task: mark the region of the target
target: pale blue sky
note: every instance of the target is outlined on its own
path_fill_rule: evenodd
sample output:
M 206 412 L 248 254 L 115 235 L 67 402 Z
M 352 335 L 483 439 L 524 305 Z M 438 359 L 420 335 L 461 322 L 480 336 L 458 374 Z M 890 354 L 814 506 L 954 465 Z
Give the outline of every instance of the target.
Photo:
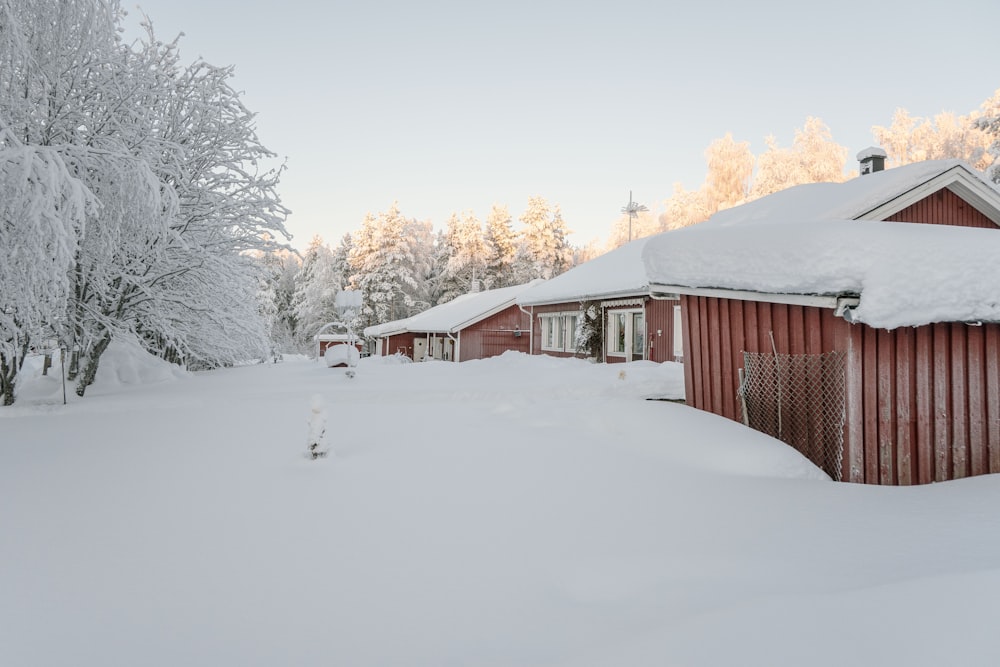
M 690 189 L 700 186 L 705 173 L 704 149 L 728 131 L 760 152 L 769 133 L 786 146 L 808 115 L 822 118 L 851 155 L 873 143 L 871 125 L 888 125 L 897 106 L 924 117 L 948 110 L 967 115 L 1000 88 L 1000 72 L 996 67 L 1000 6 L 997 0 L 788 2 L 773 1 L 683 3 L 620 0 L 616 2 L 446 2 L 142 0 L 161 40 L 182 32 L 181 53 L 184 63 L 200 56 L 217 65 L 233 64 L 247 106 L 258 114 L 258 132 L 264 144 L 288 160 L 280 195 L 293 212 L 287 224 L 301 249 L 315 233 L 334 245 L 344 233 L 359 228 L 366 212 L 385 210 L 396 200 L 405 216 L 431 220 L 440 229 L 453 211 L 472 210 L 483 220 L 494 202 L 508 205 L 516 220 L 533 194 L 559 204 L 577 245 L 608 234 L 633 189 L 636 200 L 657 211 L 677 181 Z M 129 26 L 137 26 L 135 4 L 126 2 Z

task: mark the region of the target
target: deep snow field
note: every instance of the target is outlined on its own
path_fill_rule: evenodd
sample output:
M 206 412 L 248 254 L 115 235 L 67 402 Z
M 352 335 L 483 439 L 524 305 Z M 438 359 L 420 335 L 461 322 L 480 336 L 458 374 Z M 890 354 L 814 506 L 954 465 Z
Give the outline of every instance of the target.
M 0 409 L 0 665 L 5 667 L 494 666 L 1000 665 L 1000 477 L 990 476 L 916 488 L 880 488 L 834 483 L 787 446 L 741 426 L 675 403 L 642 399 L 681 396 L 684 386 L 678 364 L 601 365 L 516 354 L 460 364 L 362 360 L 355 378 L 304 358 L 196 374 L 177 372 L 130 347 L 115 344 L 86 398 L 63 407 L 56 378 L 28 377 L 14 407 Z M 319 396 L 327 421 L 328 458 L 307 460 L 310 406 Z

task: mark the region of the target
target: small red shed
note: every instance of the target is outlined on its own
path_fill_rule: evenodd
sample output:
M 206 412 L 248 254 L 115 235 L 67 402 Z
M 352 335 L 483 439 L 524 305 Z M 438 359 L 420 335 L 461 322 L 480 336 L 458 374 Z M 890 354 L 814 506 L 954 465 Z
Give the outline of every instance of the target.
M 919 484 L 1000 471 L 1000 261 L 1000 192 L 964 163 L 947 159 L 866 174 L 847 183 L 802 185 L 721 213 L 701 225 L 658 236 L 644 254 L 654 296 L 679 296 L 682 304 L 687 404 L 743 422 L 792 444 L 837 480 L 879 484 Z
M 651 300 L 642 254 L 648 237 L 632 242 L 582 264 L 526 291 L 517 301 L 531 312 L 531 353 L 562 357 L 583 356 L 584 352 L 577 349 L 575 335 L 585 308 L 595 308 L 600 322 L 602 343 L 599 361 L 611 363 L 644 360 L 657 362 L 680 361 L 684 355 L 680 335 L 680 300 Z
M 463 361 L 493 357 L 508 351 L 528 352 L 530 323 L 528 315 L 517 306 L 517 296 L 540 280 L 522 285 L 467 294 L 408 318 L 365 328 L 365 337 L 376 339 L 376 354 L 384 356 L 401 354 L 417 362 L 432 359 L 450 361 Z

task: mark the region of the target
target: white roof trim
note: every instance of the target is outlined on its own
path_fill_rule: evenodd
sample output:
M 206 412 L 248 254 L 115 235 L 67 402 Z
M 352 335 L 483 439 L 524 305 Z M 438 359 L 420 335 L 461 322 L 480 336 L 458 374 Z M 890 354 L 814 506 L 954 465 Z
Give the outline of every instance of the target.
M 979 179 L 970 174 L 965 166 L 957 165 L 931 179 L 874 208 L 856 215 L 856 219 L 884 220 L 938 191 L 947 188 L 966 201 L 1000 227 L 1000 193 Z
M 651 294 L 685 294 L 695 296 L 700 296 L 792 305 L 808 306 L 833 309 L 842 308 L 846 305 L 857 305 L 858 298 L 853 295 L 814 295 L 769 293 L 753 291 L 718 288 L 690 287 L 685 286 L 653 284 L 650 288 Z

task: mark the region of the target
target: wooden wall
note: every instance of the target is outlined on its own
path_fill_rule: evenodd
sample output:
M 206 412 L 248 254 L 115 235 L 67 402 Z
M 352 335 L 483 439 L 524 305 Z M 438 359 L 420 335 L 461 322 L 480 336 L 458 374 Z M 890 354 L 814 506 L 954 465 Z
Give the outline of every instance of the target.
M 528 353 L 530 341 L 530 316 L 517 306 L 513 305 L 461 331 L 460 338 L 459 361 L 488 358 L 499 355 L 510 350 Z
M 880 330 L 859 324 L 851 325 L 828 309 L 682 295 L 684 317 L 686 401 L 690 405 L 735 420 L 742 419 L 738 399 L 738 374 L 743 365 L 743 352 L 770 352 L 772 331 L 777 352 L 784 354 L 815 354 L 839 350 L 847 355 L 847 396 L 842 477 L 845 481 L 898 485 L 926 483 L 1000 471 L 1000 324 L 969 325 L 953 323 Z
M 968 325 L 960 323 L 941 323 L 927 326 L 901 328 L 890 331 L 859 325 L 851 328 L 852 365 L 861 371 L 849 377 L 848 440 L 855 445 L 850 450 L 850 481 L 898 485 L 920 484 L 1000 471 L 1000 324 Z
M 947 189 L 943 189 L 887 218 L 888 221 L 896 221 L 984 228 L 1000 229 L 995 223 L 951 191 Z

